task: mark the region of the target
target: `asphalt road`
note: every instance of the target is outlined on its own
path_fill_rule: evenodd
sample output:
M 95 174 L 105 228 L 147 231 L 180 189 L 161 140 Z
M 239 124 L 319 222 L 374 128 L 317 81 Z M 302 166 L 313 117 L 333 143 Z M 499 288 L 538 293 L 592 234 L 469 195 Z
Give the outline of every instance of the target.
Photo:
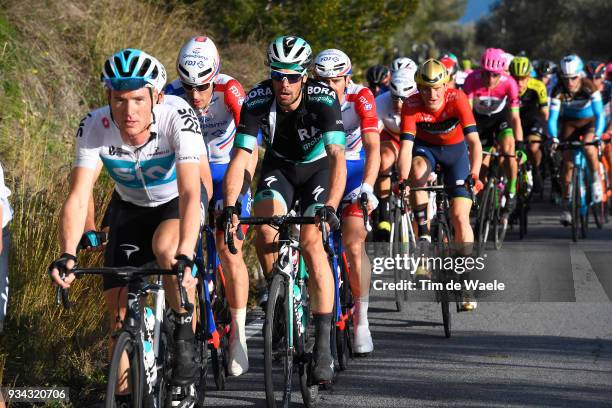
M 487 251 L 488 261 L 494 265 L 492 276 L 503 281 L 507 289 L 483 297 L 476 311 L 469 313 L 453 313 L 453 335 L 448 339 L 444 337 L 439 303 L 410 301 L 403 312 L 397 313 L 391 298 L 372 292 L 369 317 L 375 349 L 369 357 L 351 360 L 350 369 L 339 374 L 333 390 L 321 392 L 318 406 L 323 407 L 525 407 L 612 407 L 612 262 L 612 222 L 603 230 L 590 229 L 589 239 L 572 244 L 570 231 L 558 223 L 558 212 L 548 204 L 535 204 L 530 214 L 529 235 L 521 242 L 516 231 L 510 231 L 502 251 Z M 256 318 L 249 325 L 250 372 L 240 377 L 228 379 L 226 391 L 213 391 L 214 385 L 210 382 L 206 406 L 264 407 L 265 403 L 263 375 L 263 344 L 260 331 L 261 319 Z M 295 383 L 294 406 L 301 406 L 301 396 Z

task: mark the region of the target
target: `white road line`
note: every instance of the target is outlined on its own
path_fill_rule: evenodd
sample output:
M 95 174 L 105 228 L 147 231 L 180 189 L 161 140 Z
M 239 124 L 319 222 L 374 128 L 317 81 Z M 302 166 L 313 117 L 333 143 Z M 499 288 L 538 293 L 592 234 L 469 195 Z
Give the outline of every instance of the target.
M 570 245 L 570 254 L 574 283 L 576 302 L 610 302 L 602 285 L 599 280 L 583 250 L 579 249 L 574 245 Z

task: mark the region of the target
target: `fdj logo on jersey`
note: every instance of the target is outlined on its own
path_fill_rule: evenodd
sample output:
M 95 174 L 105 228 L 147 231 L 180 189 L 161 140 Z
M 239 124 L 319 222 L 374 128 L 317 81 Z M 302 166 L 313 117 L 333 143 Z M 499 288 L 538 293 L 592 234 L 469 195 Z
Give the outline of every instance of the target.
M 141 161 L 138 167 L 136 162 L 121 160 L 116 160 L 106 157 L 102 157 L 103 162 L 111 177 L 119 184 L 131 188 L 136 188 L 151 187 L 166 184 L 176 180 L 176 173 L 174 155 L 157 158 L 149 160 Z

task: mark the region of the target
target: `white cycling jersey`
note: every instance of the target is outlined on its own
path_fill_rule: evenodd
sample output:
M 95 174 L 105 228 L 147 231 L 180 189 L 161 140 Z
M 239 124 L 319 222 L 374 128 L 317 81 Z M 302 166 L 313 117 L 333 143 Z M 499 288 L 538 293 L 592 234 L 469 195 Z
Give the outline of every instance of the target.
M 166 203 L 178 196 L 178 190 L 176 178 L 176 163 L 199 163 L 200 156 L 206 153 L 198 121 L 192 108 L 178 108 L 165 104 L 158 104 L 153 107 L 154 120 L 150 127 L 151 137 L 144 145 L 136 147 L 124 143 L 119 130 L 111 118 L 108 106 L 90 112 L 81 122 L 77 131 L 76 158 L 74 166 L 95 169 L 100 159 L 115 183 L 115 189 L 122 200 L 144 207 L 153 207 Z
M 365 157 L 361 135 L 367 133 L 378 133 L 376 106 L 372 92 L 366 87 L 350 82 L 346 88 L 344 101 L 341 106 L 342 118 L 346 135 L 346 145 L 345 156 L 347 160 L 356 160 Z
M 377 113 L 379 121 L 379 129 L 383 130 L 399 141 L 400 134 L 401 116 L 394 112 L 391 92 L 385 92 L 377 96 L 375 100 L 377 108 Z
M 236 133 L 236 126 L 239 121 L 241 108 L 245 98 L 244 90 L 238 81 L 229 75 L 219 74 L 215 80 L 212 98 L 208 108 L 203 112 L 196 112 L 198 117 L 208 152 L 208 159 L 210 163 L 224 164 L 230 161 L 233 144 Z M 178 78 L 166 87 L 165 91 L 167 95 L 173 95 L 178 96 L 186 100 L 186 93 Z

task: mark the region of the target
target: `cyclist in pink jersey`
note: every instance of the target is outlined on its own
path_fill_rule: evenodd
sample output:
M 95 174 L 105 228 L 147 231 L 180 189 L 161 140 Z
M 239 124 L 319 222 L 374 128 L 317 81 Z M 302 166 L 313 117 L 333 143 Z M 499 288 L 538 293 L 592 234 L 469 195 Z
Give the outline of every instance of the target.
M 504 73 L 507 63 L 503 50 L 488 47 L 483 54 L 481 60 L 481 68 L 474 71 L 466 78 L 463 88 L 472 106 L 480 137 L 484 148 L 496 146 L 502 154 L 515 155 L 516 149 L 523 149 L 523 135 L 519 110 L 520 105 L 518 87 L 516 81 L 509 75 Z M 503 164 L 506 176 L 509 180 L 507 192 L 506 211 L 509 213 L 513 211 L 516 205 L 517 162 L 514 156 L 504 160 Z M 481 175 L 486 173 L 489 161 L 487 156 L 483 161 L 483 168 Z

